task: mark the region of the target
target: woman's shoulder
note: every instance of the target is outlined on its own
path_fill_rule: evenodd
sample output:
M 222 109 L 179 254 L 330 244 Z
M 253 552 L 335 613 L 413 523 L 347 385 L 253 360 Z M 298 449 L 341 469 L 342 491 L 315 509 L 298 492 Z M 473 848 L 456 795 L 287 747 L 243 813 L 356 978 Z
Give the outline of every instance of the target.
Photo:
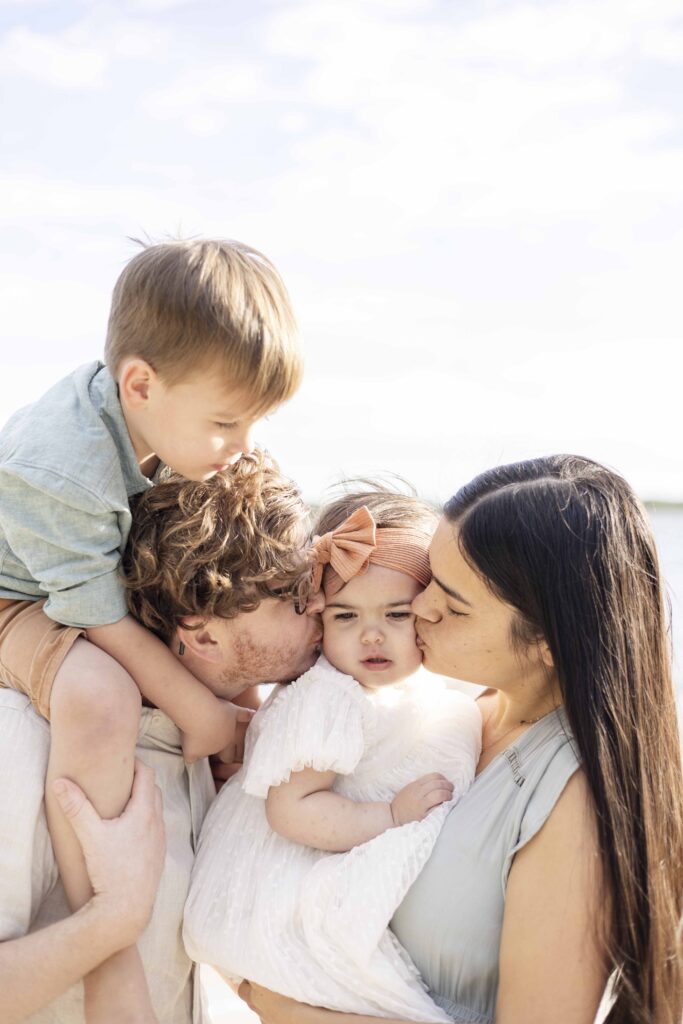
M 578 821 L 592 805 L 588 786 L 575 740 L 563 709 L 558 709 L 522 737 L 520 741 L 505 751 L 511 773 L 520 793 L 520 814 L 516 841 L 506 858 L 504 878 L 508 875 L 514 856 L 539 833 L 551 816 L 559 813 L 562 818 L 573 817 Z

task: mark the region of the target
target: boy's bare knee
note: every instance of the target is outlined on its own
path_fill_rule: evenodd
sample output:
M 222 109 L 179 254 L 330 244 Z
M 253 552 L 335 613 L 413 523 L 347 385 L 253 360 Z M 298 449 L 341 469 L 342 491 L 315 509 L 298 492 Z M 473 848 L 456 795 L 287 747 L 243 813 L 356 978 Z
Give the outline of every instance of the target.
M 78 640 L 65 659 L 54 680 L 50 702 L 52 726 L 71 728 L 82 736 L 97 733 L 101 740 L 103 735 L 136 735 L 141 711 L 141 694 L 130 674 L 111 657 L 85 640 Z

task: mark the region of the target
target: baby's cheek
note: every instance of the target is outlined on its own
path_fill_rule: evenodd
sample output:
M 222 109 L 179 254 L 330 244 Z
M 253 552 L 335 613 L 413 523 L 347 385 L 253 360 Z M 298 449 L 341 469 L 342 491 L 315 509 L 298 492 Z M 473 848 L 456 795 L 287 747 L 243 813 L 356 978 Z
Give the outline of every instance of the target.
M 322 649 L 325 656 L 333 665 L 338 653 L 339 645 L 335 636 L 333 627 L 326 627 L 324 631 L 322 642 Z
M 322 646 L 323 653 L 327 659 L 334 667 L 343 672 L 348 672 L 347 665 L 349 655 L 348 646 L 344 641 L 337 633 L 334 626 L 328 626 L 325 630 L 323 637 Z

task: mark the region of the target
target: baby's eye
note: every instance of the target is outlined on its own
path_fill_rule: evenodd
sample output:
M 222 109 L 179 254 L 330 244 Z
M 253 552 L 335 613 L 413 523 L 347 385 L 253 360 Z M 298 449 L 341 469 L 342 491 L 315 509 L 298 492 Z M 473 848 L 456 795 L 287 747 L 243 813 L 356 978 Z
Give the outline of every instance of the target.
M 355 617 L 353 612 L 340 612 L 334 614 L 334 621 L 350 621 Z
M 398 611 L 396 612 L 391 612 L 387 613 L 387 617 L 394 620 L 404 620 L 412 617 L 412 613 L 408 611 Z

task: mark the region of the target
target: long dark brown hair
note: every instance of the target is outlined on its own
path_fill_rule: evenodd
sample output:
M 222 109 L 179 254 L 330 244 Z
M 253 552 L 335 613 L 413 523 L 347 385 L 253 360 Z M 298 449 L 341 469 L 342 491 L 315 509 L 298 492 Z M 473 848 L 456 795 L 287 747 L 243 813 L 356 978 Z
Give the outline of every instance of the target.
M 645 510 L 627 483 L 617 474 L 585 457 L 556 455 L 499 467 L 482 474 L 464 487 L 445 505 L 446 518 L 457 525 L 462 554 L 495 594 L 518 610 L 514 638 L 517 643 L 544 638 L 551 650 L 567 715 L 594 801 L 605 882 L 611 895 L 604 939 L 613 982 L 614 1001 L 607 1020 L 613 1024 L 680 1024 L 683 1010 L 683 976 L 680 923 L 683 910 L 683 785 L 667 611 L 656 548 Z

